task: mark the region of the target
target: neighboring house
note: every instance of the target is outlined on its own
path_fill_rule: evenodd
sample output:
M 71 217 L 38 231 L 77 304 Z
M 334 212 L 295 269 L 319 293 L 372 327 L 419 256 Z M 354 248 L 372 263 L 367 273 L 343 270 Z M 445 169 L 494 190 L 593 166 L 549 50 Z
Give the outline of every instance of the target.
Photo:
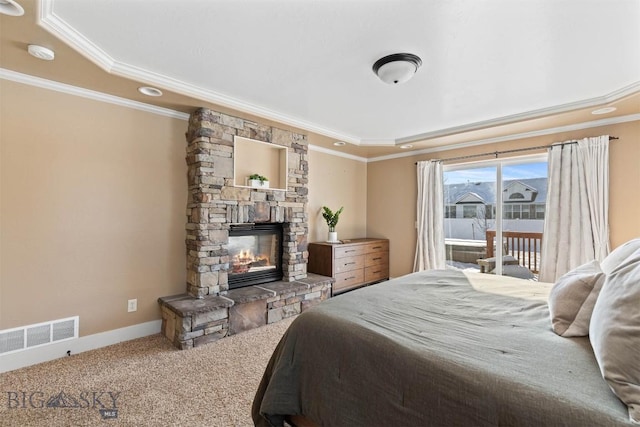
M 449 184 L 444 186 L 445 207 L 444 211 L 445 219 L 445 232 L 447 238 L 482 240 L 487 229 L 493 229 L 496 212 L 496 187 L 495 182 L 469 182 L 458 184 Z M 530 178 L 532 179 L 509 180 L 504 182 L 503 189 L 503 219 L 507 222 L 507 229 L 522 231 L 542 231 L 542 225 L 545 215 L 545 207 L 547 188 L 547 178 Z M 516 222 L 507 220 L 520 220 Z

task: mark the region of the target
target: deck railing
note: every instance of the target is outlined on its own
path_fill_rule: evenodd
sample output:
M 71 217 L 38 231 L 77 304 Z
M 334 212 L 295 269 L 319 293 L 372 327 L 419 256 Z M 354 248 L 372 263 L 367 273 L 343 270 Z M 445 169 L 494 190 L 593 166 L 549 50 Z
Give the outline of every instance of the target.
M 503 231 L 502 234 L 504 247 L 504 251 L 503 255 L 510 255 L 517 259 L 519 264 L 527 268 L 534 273 L 539 273 L 540 256 L 543 233 L 529 232 Z M 487 259 L 495 256 L 494 250 L 495 246 L 496 231 L 486 230 L 487 254 Z

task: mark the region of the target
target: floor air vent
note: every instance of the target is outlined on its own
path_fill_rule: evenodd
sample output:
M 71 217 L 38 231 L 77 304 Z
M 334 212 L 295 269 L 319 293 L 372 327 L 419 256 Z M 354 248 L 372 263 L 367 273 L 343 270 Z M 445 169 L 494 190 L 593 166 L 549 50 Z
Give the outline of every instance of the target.
M 79 337 L 78 336 L 78 328 L 79 316 L 68 318 L 0 331 L 0 354 L 5 354 L 32 348 Z

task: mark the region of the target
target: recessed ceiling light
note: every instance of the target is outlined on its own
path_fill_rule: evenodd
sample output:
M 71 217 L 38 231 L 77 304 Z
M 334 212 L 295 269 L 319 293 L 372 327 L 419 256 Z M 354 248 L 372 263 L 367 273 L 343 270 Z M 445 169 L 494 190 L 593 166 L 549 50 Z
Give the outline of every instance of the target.
M 605 107 L 603 108 L 602 108 L 592 111 L 591 114 L 597 115 L 606 114 L 617 110 L 617 108 L 615 107 Z
M 332 144 L 335 146 L 342 146 L 346 145 L 346 143 L 342 141 L 337 141 Z
M 24 10 L 18 3 L 13 0 L 0 0 L 0 13 L 11 16 L 21 16 L 24 14 Z
M 156 88 L 152 87 L 140 87 L 139 86 L 138 91 L 143 94 L 149 96 L 157 97 L 163 95 L 162 91 Z
M 404 149 L 408 149 L 413 148 L 413 145 L 409 144 L 404 144 L 399 147 L 399 148 Z
M 45 47 L 37 45 L 28 45 L 28 52 L 33 56 L 39 59 L 51 61 L 56 57 L 54 51 Z

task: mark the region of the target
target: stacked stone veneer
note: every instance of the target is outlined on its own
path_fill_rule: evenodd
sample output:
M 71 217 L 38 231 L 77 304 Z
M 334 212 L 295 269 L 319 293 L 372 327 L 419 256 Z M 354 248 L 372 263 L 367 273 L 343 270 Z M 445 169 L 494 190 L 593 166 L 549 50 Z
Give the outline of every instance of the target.
M 316 275 L 307 275 L 308 197 L 308 144 L 306 136 L 202 108 L 191 114 L 186 135 L 187 142 L 186 157 L 188 168 L 187 234 L 187 293 L 158 299 L 162 312 L 162 333 L 179 348 L 184 349 L 214 341 L 222 337 L 290 317 L 329 297 L 333 279 Z M 231 223 L 283 223 L 282 281 L 230 290 L 228 284 L 229 256 L 227 248 Z M 234 136 L 239 136 L 286 147 L 288 151 L 288 179 L 286 192 L 281 190 L 234 187 Z
M 306 277 L 308 221 L 307 213 L 308 175 L 308 139 L 303 135 L 201 108 L 191 114 L 187 135 L 187 155 L 189 195 L 187 209 L 187 292 L 194 297 L 224 294 L 228 289 L 229 258 L 227 249 L 229 225 L 233 223 L 257 223 L 264 222 L 283 223 L 283 273 L 285 282 Z M 288 151 L 288 179 L 286 191 L 234 187 L 233 142 L 235 135 L 287 147 Z

